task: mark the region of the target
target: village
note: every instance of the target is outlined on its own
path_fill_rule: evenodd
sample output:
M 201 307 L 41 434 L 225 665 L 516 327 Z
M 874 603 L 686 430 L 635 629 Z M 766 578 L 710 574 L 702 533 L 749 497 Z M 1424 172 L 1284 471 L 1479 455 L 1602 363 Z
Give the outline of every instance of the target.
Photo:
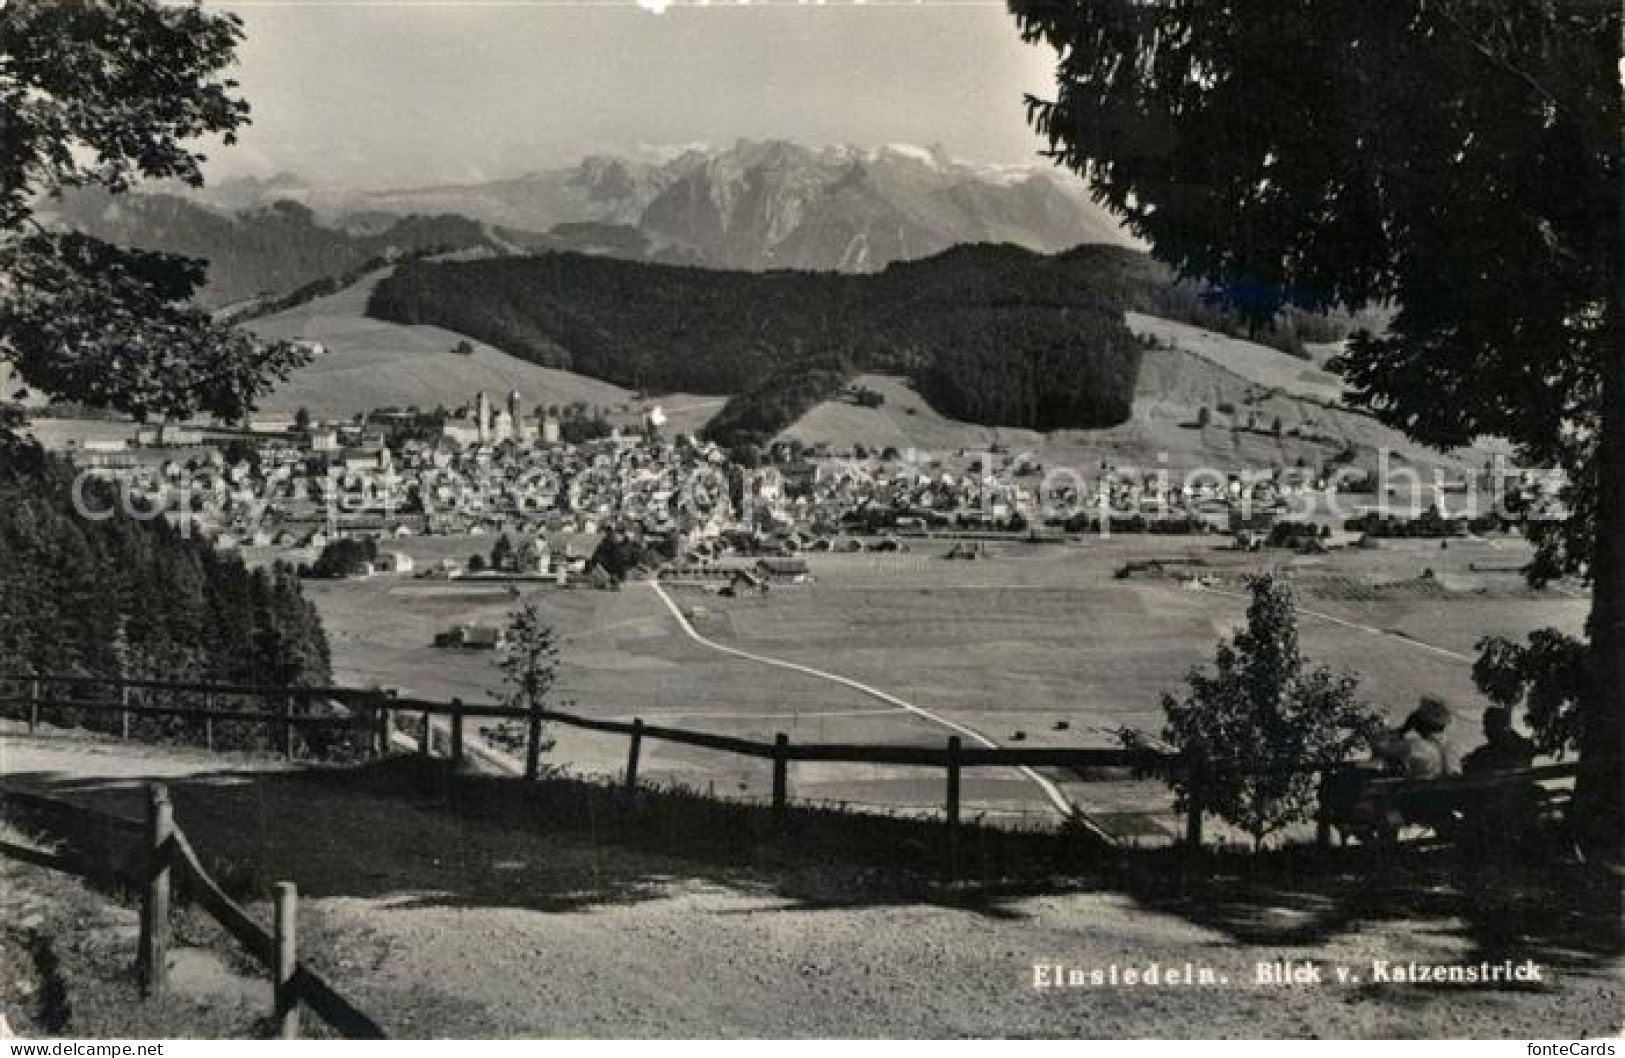
M 1424 482 L 1416 472 L 1354 466 L 1232 468 L 1177 475 L 1115 467 L 1053 468 L 996 444 L 986 451 L 906 452 L 776 442 L 765 451 L 732 452 L 684 433 L 667 437 L 658 404 L 638 415 L 597 410 L 585 438 L 543 407 L 529 412 L 517 390 L 499 407 L 483 391 L 455 412 L 431 417 L 389 408 L 345 422 L 267 419 L 236 430 L 201 427 L 140 428 L 125 441 L 80 443 L 68 449 L 87 479 L 113 483 L 128 514 L 165 518 L 178 529 L 257 562 L 283 560 L 307 567 L 338 540 L 366 540 L 374 546 L 345 575 L 410 574 L 423 578 L 514 577 L 604 588 L 636 567 L 647 575 L 740 577 L 748 588 L 769 581 L 805 582 L 808 569 L 797 553 L 907 550 L 909 536 L 963 540 L 949 556 L 975 559 L 984 540 L 1043 542 L 1092 533 L 1222 534 L 1247 551 L 1270 545 L 1322 551 L 1356 544 L 1368 535 L 1447 537 L 1506 530 L 1527 518 L 1559 516 L 1560 477 L 1487 464 L 1482 474 Z M 390 542 L 412 537 L 468 538 L 471 553 L 422 565 Z M 605 539 L 625 554 L 605 562 Z

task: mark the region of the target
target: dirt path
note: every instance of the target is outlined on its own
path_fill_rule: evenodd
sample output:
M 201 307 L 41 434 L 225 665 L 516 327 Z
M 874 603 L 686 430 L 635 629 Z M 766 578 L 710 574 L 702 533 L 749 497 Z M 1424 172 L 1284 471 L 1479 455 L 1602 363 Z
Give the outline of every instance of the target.
M 108 797 L 138 807 L 143 774 L 172 776 L 180 820 L 203 852 L 258 878 L 294 880 L 301 891 L 301 942 L 332 982 L 399 1037 L 974 1037 L 1236 1036 L 1577 1038 L 1618 1031 L 1625 1003 L 1617 960 L 1586 950 L 1584 923 L 1556 938 L 1484 932 L 1506 916 L 1496 907 L 1463 909 L 1431 883 L 1394 896 L 1392 869 L 1338 889 L 1308 876 L 1253 889 L 1219 877 L 1189 882 L 1163 872 L 1132 878 L 1055 879 L 1034 891 L 912 895 L 887 888 L 856 868 L 772 858 L 760 865 L 672 857 L 606 841 L 594 831 L 537 827 L 449 814 L 432 799 L 348 792 L 301 773 L 250 774 L 240 767 L 212 776 L 207 755 L 122 744 L 32 740 L 13 735 L 0 744 L 0 771 L 82 798 Z M 1485 988 L 1384 984 L 1371 981 L 1373 961 L 1469 964 L 1534 957 L 1546 975 L 1537 987 Z M 1034 987 L 1036 965 L 1083 971 L 1208 970 L 1212 983 L 1151 987 L 1109 983 L 1062 989 Z M 1279 959 L 1321 968 L 1321 985 L 1259 984 L 1258 969 Z M 1347 967 L 1360 982 L 1337 983 L 1334 968 Z
M 973 728 L 949 719 L 864 683 L 832 672 L 719 644 L 699 634 L 659 583 L 650 579 L 647 584 L 663 603 L 689 638 L 710 649 L 766 665 L 785 669 L 839 684 L 958 733 L 988 748 L 999 748 L 999 743 Z M 1076 814 L 1076 807 L 1055 784 L 1028 766 L 1014 769 L 1038 787 L 1056 813 L 1064 820 Z
M 1353 621 L 1323 612 L 1298 606 L 1298 614 L 1397 642 L 1466 664 L 1472 664 L 1475 659 L 1468 655 L 1374 626 Z M 1243 593 L 1197 584 L 1198 590 L 1211 594 L 1247 601 L 1251 598 Z

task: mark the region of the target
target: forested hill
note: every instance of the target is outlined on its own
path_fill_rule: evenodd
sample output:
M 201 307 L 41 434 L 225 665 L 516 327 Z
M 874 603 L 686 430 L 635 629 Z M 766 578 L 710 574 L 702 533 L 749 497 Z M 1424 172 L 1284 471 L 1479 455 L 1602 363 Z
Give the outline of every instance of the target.
M 285 686 L 324 686 L 330 682 L 329 647 L 318 614 L 304 597 L 292 568 L 249 569 L 237 558 L 218 554 L 203 540 L 182 537 L 163 520 L 138 520 L 122 515 L 94 521 L 75 512 L 71 496 L 71 466 L 35 455 L 25 459 L 10 457 L 0 463 L 0 656 L 7 671 Z M 109 489 L 91 488 L 87 491 L 94 511 L 113 509 L 118 502 Z
M 279 295 L 314 282 L 340 276 L 386 256 L 479 248 L 497 252 L 504 243 L 481 223 L 457 216 L 390 217 L 366 231 L 321 223 L 309 208 L 288 200 L 232 214 L 210 210 L 179 196 L 163 194 L 114 195 L 84 190 L 54 202 L 55 222 L 116 243 L 181 254 L 208 261 L 208 282 L 198 299 L 212 309 L 261 295 Z
M 458 262 L 407 262 L 376 286 L 368 314 L 403 324 L 432 324 L 465 333 L 521 357 L 637 389 L 739 394 L 710 430 L 723 441 L 756 440 L 769 436 L 858 370 L 907 374 L 942 413 L 972 422 L 1047 429 L 1114 425 L 1129 416 L 1141 350 L 1124 325 L 1125 309 L 1154 310 L 1168 273 L 1144 254 L 1116 247 L 1086 246 L 1051 257 L 1007 245 L 973 245 L 865 275 L 798 272 L 729 272 L 564 254 Z

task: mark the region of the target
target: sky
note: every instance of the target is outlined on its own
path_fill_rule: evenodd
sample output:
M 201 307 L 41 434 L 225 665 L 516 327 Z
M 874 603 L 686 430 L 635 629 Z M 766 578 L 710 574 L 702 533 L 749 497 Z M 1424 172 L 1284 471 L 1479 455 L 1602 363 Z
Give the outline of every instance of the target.
M 725 146 L 740 138 L 784 138 L 815 147 L 829 144 L 940 143 L 956 158 L 999 163 L 1034 162 L 1041 144 L 1026 125 L 1023 94 L 1049 94 L 1054 55 L 1022 43 L 1004 3 L 978 0 L 921 3 L 830 0 L 675 1 L 659 15 L 630 0 L 236 0 L 218 5 L 243 17 L 246 35 L 234 75 L 254 112 L 236 147 L 209 149 L 211 179 L 289 171 L 318 182 L 377 188 L 480 181 L 570 164 L 588 154 L 629 152 L 694 144 Z

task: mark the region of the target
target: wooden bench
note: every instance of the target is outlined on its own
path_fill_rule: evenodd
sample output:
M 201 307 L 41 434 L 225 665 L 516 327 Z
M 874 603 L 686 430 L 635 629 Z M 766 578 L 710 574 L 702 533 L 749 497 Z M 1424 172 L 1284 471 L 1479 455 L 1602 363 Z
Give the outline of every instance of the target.
M 1321 782 L 1317 820 L 1320 845 L 1332 845 L 1334 833 L 1343 845 L 1352 837 L 1364 843 L 1395 843 L 1406 826 L 1420 826 L 1432 831 L 1435 837 L 1451 842 L 1469 832 L 1496 834 L 1500 839 L 1516 840 L 1516 830 L 1566 820 L 1580 764 L 1573 762 L 1489 774 L 1432 779 L 1394 778 L 1353 766 L 1326 773 Z

